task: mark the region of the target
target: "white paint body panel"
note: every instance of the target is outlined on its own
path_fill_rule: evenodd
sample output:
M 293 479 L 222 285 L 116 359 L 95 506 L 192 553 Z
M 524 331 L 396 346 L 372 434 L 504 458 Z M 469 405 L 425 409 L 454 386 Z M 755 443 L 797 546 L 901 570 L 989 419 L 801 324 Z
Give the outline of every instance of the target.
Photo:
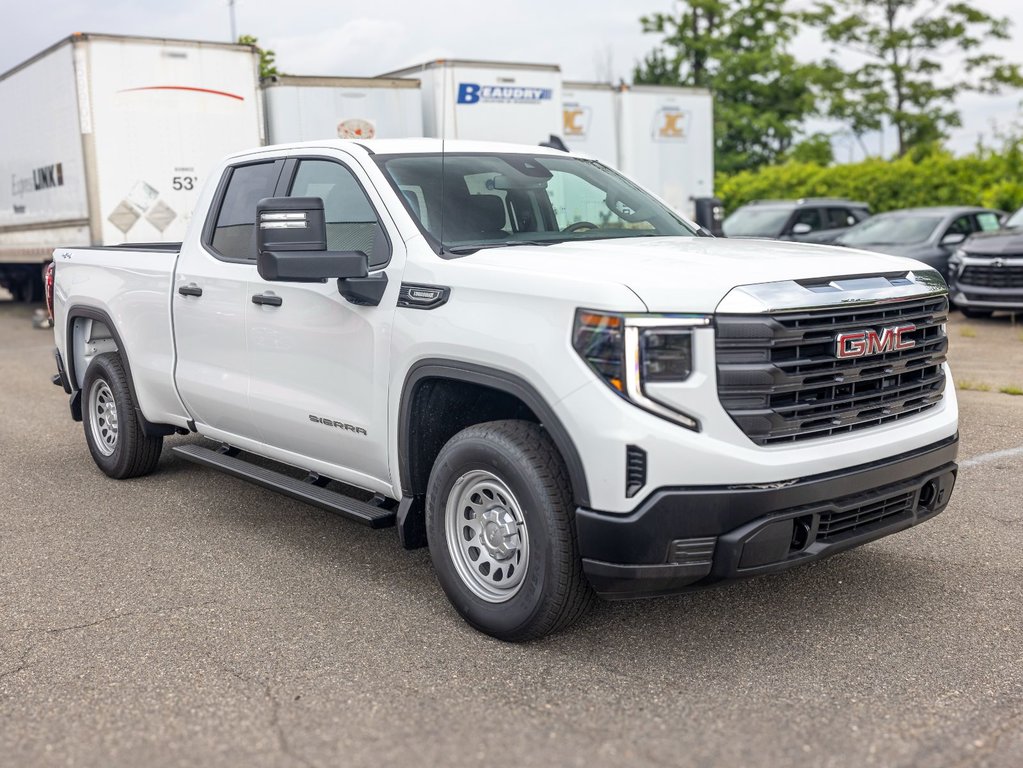
M 659 238 L 485 250 L 464 258 L 442 259 L 433 252 L 365 149 L 346 142 L 312 142 L 256 151 L 224 161 L 311 154 L 333 156 L 352 165 L 376 205 L 393 246 L 388 290 L 379 307 L 353 307 L 337 297 L 333 282 L 303 286 L 263 283 L 252 264 L 205 263 L 213 258 L 199 245 L 200 222 L 193 222 L 173 276 L 173 255 L 104 250 L 71 251 L 57 266 L 57 344 L 67 360 L 63 329 L 68 304 L 81 303 L 107 311 L 124 339 L 144 414 L 152 421 L 180 424 L 193 417 L 201 434 L 399 499 L 398 419 L 405 377 L 417 362 L 432 358 L 469 363 L 513 374 L 530 383 L 562 423 L 580 454 L 594 509 L 625 512 L 637 503 L 624 495 L 623 445 L 637 444 L 648 452 L 648 487 L 762 484 L 820 475 L 923 448 L 957 433 L 957 403 L 951 386 L 938 406 L 909 418 L 863 431 L 765 448 L 752 444 L 718 402 L 713 329 L 695 330 L 693 375 L 684 383 L 652 385 L 649 392 L 700 419 L 701 432 L 693 432 L 639 409 L 601 383 L 570 345 L 576 308 L 632 313 L 651 311 L 711 314 L 735 286 L 837 275 L 872 275 L 919 268 L 918 262 L 823 246 L 704 238 Z M 188 333 L 178 285 L 217 275 L 241 285 L 239 311 L 204 320 L 195 315 Z M 449 286 L 450 301 L 430 311 L 394 308 L 401 281 Z M 382 154 L 437 150 L 438 141 L 380 141 L 373 148 Z M 271 289 L 284 297 L 283 312 L 251 306 L 248 295 Z M 230 423 L 216 414 L 231 392 L 251 417 Z M 366 427 L 364 436 L 310 422 L 309 413 Z M 448 147 L 452 151 L 513 151 L 507 146 L 466 143 Z M 177 397 L 170 307 L 177 332 Z M 210 205 L 213 180 L 200 200 L 200 211 Z M 200 399 L 207 398 L 205 419 L 197 418 Z

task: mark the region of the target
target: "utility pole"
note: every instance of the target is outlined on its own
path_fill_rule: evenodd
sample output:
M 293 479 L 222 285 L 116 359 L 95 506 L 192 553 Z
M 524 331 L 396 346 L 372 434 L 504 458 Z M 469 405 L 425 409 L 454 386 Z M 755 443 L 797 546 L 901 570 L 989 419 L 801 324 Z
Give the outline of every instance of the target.
M 238 38 L 236 29 L 235 6 L 235 0 L 228 0 L 228 4 L 230 17 L 230 33 L 231 35 L 230 42 L 237 42 Z

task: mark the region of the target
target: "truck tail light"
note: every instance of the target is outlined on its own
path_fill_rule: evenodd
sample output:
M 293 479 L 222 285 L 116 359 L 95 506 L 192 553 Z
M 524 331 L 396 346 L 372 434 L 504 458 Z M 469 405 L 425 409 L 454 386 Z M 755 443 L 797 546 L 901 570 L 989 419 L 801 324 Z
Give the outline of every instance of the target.
M 55 263 L 51 261 L 46 267 L 44 275 L 45 293 L 45 301 L 49 319 L 53 322 L 54 316 L 54 293 Z

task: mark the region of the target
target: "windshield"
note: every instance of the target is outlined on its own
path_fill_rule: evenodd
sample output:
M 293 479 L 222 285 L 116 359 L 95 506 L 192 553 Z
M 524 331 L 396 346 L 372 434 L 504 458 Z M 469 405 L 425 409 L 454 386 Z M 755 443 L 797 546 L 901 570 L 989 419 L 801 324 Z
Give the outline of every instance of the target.
M 681 217 L 626 179 L 597 162 L 566 156 L 515 154 L 430 154 L 377 156 L 377 162 L 424 231 L 448 253 L 466 253 L 481 248 L 520 244 L 550 244 L 583 240 L 660 236 L 696 236 L 696 232 L 684 223 Z
M 1019 208 L 1003 225 L 1007 228 L 1018 228 L 1023 227 L 1023 208 Z
M 779 236 L 791 213 L 792 208 L 764 208 L 756 206 L 745 206 L 738 209 L 723 222 L 723 231 L 727 237 L 766 237 L 771 238 Z
M 869 219 L 851 229 L 839 238 L 841 243 L 852 245 L 868 244 L 879 245 L 889 244 L 898 245 L 921 243 L 927 241 L 942 220 L 939 216 L 914 216 L 910 215 L 890 216 L 879 215 Z

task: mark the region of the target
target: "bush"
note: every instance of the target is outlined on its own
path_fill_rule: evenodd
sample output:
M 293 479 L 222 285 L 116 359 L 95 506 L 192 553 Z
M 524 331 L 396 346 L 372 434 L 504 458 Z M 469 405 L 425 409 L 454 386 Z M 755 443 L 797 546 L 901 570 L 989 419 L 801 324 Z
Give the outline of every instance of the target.
M 1001 152 L 980 151 L 959 158 L 940 150 L 889 160 L 871 158 L 858 163 L 826 167 L 816 163 L 794 161 L 728 176 L 717 174 L 716 191 L 729 213 L 750 200 L 771 198 L 794 199 L 809 197 L 839 197 L 868 203 L 874 212 L 910 207 L 941 205 L 980 205 L 1011 211 L 1023 206 L 1023 153 L 1016 144 Z

